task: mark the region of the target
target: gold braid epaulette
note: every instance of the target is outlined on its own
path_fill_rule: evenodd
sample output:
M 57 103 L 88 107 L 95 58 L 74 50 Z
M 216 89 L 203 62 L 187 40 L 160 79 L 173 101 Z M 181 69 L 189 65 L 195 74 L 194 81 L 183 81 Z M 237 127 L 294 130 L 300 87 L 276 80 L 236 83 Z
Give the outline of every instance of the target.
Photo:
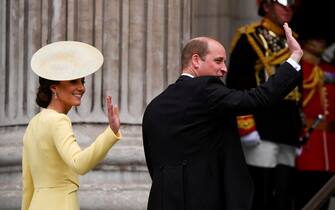
M 261 22 L 256 22 L 258 23 L 253 23 L 249 25 L 246 26 L 246 35 L 249 43 L 252 47 L 256 53 L 268 74 L 268 75 L 272 75 L 273 73 L 273 71 L 270 64 L 269 63 L 268 59 L 266 59 L 266 58 L 260 47 L 258 45 L 254 38 L 252 37 L 252 33 L 254 33 L 257 26 L 261 25 Z
M 248 28 L 251 27 L 255 28 L 256 27 L 262 24 L 258 21 L 259 22 L 255 22 L 250 24 L 246 26 L 241 26 L 243 27 L 238 28 L 237 32 L 234 36 L 231 43 L 230 50 L 230 54 L 232 51 L 235 47 L 240 38 L 243 34 L 246 34 Z
M 303 84 L 303 88 L 307 90 L 310 90 L 305 98 L 304 97 L 303 103 L 303 107 L 305 107 L 310 101 L 315 93 L 316 89 L 318 88 L 320 93 L 321 101 L 323 104 L 325 100 L 325 98 L 323 98 L 324 94 L 322 94 L 323 89 L 324 73 L 321 68 L 317 65 L 315 65 L 311 73 L 308 78 L 304 80 Z

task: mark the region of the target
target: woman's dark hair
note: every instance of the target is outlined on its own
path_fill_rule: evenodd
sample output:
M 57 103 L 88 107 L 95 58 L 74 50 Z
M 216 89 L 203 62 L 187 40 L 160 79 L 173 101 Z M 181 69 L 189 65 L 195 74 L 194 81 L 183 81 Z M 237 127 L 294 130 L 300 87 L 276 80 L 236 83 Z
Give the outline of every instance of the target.
M 46 79 L 39 77 L 39 85 L 38 91 L 36 97 L 36 102 L 38 105 L 39 106 L 43 108 L 47 108 L 52 98 L 52 92 L 50 88 L 51 85 L 59 83 L 59 81 L 54 81 Z

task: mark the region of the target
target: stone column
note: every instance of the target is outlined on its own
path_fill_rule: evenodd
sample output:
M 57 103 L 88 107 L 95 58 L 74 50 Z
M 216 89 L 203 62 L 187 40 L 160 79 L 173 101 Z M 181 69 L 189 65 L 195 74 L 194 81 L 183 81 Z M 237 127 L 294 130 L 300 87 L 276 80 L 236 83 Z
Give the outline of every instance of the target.
M 122 125 L 123 139 L 113 147 L 104 161 L 92 171 L 81 178 L 79 197 L 81 209 L 115 209 L 119 210 L 146 209 L 150 181 L 144 159 L 141 134 L 141 121 L 144 110 L 149 101 L 177 78 L 179 73 L 181 47 L 190 37 L 192 0 L 11 0 L 9 1 L 0 1 L 0 189 L 0 199 L 1 209 L 19 209 L 21 201 L 21 160 L 22 138 L 27 123 L 39 110 L 35 103 L 35 96 L 38 85 L 38 79 L 30 69 L 30 60 L 33 53 L 42 46 L 54 41 L 65 40 L 73 40 L 82 41 L 96 46 L 104 55 L 104 64 L 100 71 L 86 78 L 86 92 L 80 108 L 72 110 L 69 115 L 72 120 L 75 133 L 79 144 L 84 147 L 92 143 L 97 135 L 107 126 L 104 97 L 111 94 L 114 102 L 119 106 Z
M 250 23 L 258 19 L 259 19 L 257 12 L 258 8 L 255 0 L 224 0 L 226 1 L 218 0 L 209 0 L 205 1 L 201 0 L 193 0 L 193 16 L 194 20 L 192 23 L 192 37 L 197 36 L 209 36 L 221 41 L 229 53 L 230 44 L 236 29 L 245 24 Z

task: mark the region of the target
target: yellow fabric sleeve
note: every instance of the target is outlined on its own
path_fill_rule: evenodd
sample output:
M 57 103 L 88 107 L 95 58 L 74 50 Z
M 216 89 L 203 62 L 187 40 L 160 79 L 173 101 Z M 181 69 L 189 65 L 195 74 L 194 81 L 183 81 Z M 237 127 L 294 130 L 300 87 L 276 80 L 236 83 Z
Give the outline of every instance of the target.
M 54 143 L 60 155 L 69 167 L 77 173 L 81 175 L 86 173 L 93 168 L 106 156 L 108 151 L 121 137 L 121 133 L 114 134 L 112 130 L 108 127 L 103 133 L 99 135 L 95 141 L 88 147 L 82 150 L 76 141 L 75 136 L 74 136 L 70 119 L 65 115 L 57 115 L 57 119 L 54 120 L 53 128 L 51 132 L 53 137 Z

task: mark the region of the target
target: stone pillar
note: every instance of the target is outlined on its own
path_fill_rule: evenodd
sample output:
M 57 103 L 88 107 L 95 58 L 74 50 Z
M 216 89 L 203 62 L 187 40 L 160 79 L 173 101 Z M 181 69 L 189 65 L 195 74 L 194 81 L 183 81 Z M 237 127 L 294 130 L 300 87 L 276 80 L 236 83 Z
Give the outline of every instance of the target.
M 122 125 L 123 139 L 113 147 L 104 161 L 92 171 L 82 177 L 79 195 L 81 209 L 115 209 L 119 210 L 146 209 L 150 181 L 144 159 L 141 134 L 141 121 L 144 110 L 149 101 L 177 78 L 179 74 L 180 63 L 179 59 L 183 44 L 190 38 L 192 0 L 28 0 L 0 1 L 0 192 L 1 209 L 19 209 L 21 201 L 21 160 L 22 138 L 27 123 L 39 110 L 35 103 L 35 96 L 38 85 L 38 79 L 30 69 L 30 60 L 33 53 L 42 46 L 54 41 L 65 40 L 73 40 L 82 41 L 96 46 L 104 55 L 104 64 L 100 71 L 86 78 L 86 92 L 80 108 L 72 110 L 69 115 L 72 120 L 75 133 L 79 143 L 83 148 L 93 142 L 95 138 L 107 125 L 104 97 L 111 94 L 114 102 L 119 105 Z
M 260 18 L 257 13 L 258 9 L 256 2 L 256 0 L 224 0 L 226 1 L 218 0 L 209 0 L 205 1 L 201 0 L 193 0 L 193 17 L 194 21 L 192 23 L 192 37 L 199 36 L 209 36 L 214 38 L 220 41 L 225 47 L 228 53 L 229 52 L 230 44 L 236 29 L 245 24 L 250 23 Z

